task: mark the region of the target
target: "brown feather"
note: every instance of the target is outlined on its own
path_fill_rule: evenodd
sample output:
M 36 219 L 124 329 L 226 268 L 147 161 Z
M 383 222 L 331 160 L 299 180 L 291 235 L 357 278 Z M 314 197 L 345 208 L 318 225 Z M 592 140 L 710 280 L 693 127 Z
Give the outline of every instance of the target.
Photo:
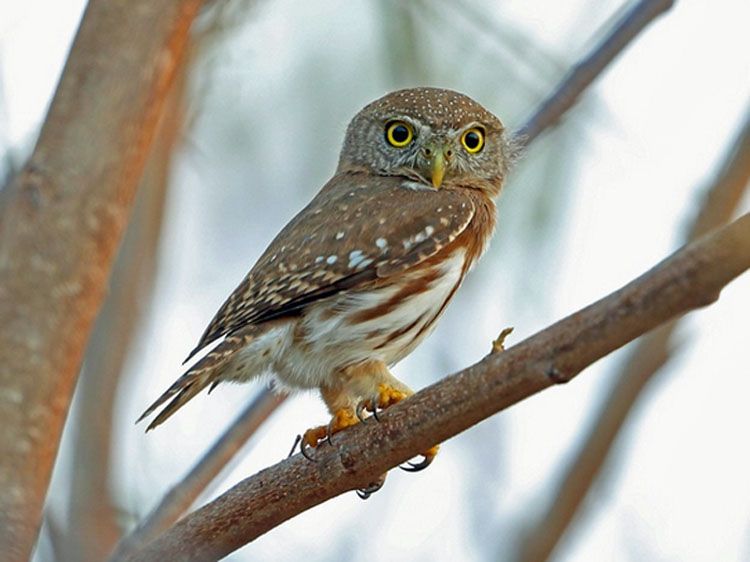
M 357 174 L 347 173 L 335 176 L 308 205 L 282 230 L 246 277 L 219 310 L 186 361 L 212 341 L 245 325 L 298 314 L 306 305 L 351 288 L 362 288 L 371 282 L 400 273 L 428 259 L 457 238 L 469 225 L 475 213 L 474 202 L 463 193 L 467 189 L 412 189 L 403 187 L 404 178 L 362 176 L 361 184 Z M 364 259 L 359 268 L 350 257 L 360 251 Z
M 253 325 L 245 328 L 234 334 L 228 335 L 218 346 L 199 361 L 185 373 L 162 394 L 136 421 L 137 424 L 153 413 L 167 401 L 172 399 L 162 410 L 145 430 L 150 431 L 164 422 L 202 390 L 211 384 L 211 390 L 221 382 L 222 369 L 227 363 L 234 353 L 243 348 L 266 331 L 270 325 Z

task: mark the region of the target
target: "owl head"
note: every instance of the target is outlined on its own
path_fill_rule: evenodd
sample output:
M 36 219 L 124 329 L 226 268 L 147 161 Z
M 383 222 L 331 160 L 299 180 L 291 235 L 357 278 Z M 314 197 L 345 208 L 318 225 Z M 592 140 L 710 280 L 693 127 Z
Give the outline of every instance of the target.
M 416 185 L 435 188 L 458 186 L 480 189 L 492 196 L 498 194 L 507 170 L 510 156 L 502 122 L 470 97 L 451 90 L 424 87 L 395 91 L 369 104 L 354 117 L 348 127 L 339 162 L 338 172 L 362 170 L 384 176 L 403 176 Z

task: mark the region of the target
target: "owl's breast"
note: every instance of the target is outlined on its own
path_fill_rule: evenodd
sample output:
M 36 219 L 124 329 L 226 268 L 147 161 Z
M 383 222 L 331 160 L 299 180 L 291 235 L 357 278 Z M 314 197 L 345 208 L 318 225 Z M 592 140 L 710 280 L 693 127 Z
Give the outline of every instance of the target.
M 370 360 L 380 360 L 389 365 L 394 364 L 407 355 L 429 335 L 462 281 L 466 268 L 466 251 L 462 248 L 455 248 L 451 253 L 428 261 L 402 274 L 385 279 L 379 284 L 366 288 L 345 292 L 310 306 L 300 319 L 289 357 L 292 363 L 282 367 L 279 375 L 293 386 L 316 386 L 322 384 L 337 371 L 351 365 Z

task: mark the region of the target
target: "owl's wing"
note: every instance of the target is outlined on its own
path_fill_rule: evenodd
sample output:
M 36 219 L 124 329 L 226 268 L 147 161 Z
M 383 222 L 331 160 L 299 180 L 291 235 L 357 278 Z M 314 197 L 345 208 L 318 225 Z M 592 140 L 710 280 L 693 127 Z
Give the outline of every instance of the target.
M 187 360 L 208 344 L 249 324 L 257 324 L 271 319 L 298 314 L 307 305 L 347 289 L 362 287 L 378 279 L 398 274 L 431 257 L 465 230 L 476 212 L 471 199 L 451 190 L 413 189 L 402 186 L 404 179 L 397 177 L 375 177 L 362 174 L 347 174 L 334 177 L 313 200 L 282 230 L 246 277 L 221 307 Z

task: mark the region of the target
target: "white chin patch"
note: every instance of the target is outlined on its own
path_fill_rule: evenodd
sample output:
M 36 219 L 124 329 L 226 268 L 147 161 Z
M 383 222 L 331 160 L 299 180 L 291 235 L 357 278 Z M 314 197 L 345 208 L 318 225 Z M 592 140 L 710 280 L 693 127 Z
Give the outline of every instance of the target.
M 400 185 L 403 187 L 408 189 L 421 191 L 426 190 L 434 191 L 436 190 L 432 185 L 421 182 L 410 180 L 406 180 Z

